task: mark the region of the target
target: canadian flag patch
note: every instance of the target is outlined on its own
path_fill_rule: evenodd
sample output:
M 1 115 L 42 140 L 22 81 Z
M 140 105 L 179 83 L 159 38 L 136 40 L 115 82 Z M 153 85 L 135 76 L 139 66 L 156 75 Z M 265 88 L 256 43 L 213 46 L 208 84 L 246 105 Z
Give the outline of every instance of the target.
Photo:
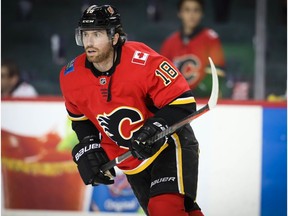
M 135 51 L 132 59 L 132 63 L 143 65 L 145 65 L 147 60 L 149 56 L 149 54 L 139 51 Z

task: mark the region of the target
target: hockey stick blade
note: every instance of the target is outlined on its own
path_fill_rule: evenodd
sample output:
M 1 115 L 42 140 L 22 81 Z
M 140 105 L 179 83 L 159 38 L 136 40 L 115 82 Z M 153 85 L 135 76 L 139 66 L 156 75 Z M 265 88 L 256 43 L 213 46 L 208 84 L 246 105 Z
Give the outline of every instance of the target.
M 219 84 L 218 80 L 217 71 L 213 62 L 211 58 L 209 56 L 208 60 L 209 59 L 211 69 L 212 77 L 212 89 L 210 97 L 208 103 L 209 109 L 213 109 L 216 105 L 218 100 L 219 90 Z
M 185 118 L 177 123 L 169 127 L 165 130 L 157 134 L 149 139 L 149 142 L 153 143 L 164 137 L 172 134 L 177 130 L 187 124 L 192 122 L 195 119 L 212 109 L 216 106 L 218 100 L 219 90 L 218 78 L 216 69 L 214 64 L 211 58 L 209 56 L 210 67 L 211 65 L 212 81 L 212 89 L 210 97 L 208 103 L 200 109 Z M 101 167 L 101 170 L 104 172 L 112 168 L 118 164 L 119 164 L 128 158 L 132 156 L 131 150 L 127 152 L 108 162 Z

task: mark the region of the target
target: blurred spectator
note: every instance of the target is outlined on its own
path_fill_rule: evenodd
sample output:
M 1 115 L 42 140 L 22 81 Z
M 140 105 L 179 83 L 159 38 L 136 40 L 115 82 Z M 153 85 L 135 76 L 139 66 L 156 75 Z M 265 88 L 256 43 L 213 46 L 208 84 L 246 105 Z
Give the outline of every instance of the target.
M 29 20 L 30 18 L 33 6 L 31 0 L 19 0 L 18 3 L 18 8 L 20 19 L 23 21 Z
M 180 31 L 175 32 L 166 39 L 162 45 L 160 53 L 172 61 L 184 76 L 186 79 L 190 87 L 194 92 L 197 97 L 209 97 L 212 85 L 211 84 L 211 70 L 208 58 L 210 55 L 216 67 L 219 79 L 220 91 L 223 93 L 226 88 L 225 81 L 225 75 L 224 68 L 225 64 L 223 52 L 220 40 L 217 33 L 212 29 L 201 26 L 200 23 L 203 17 L 204 4 L 203 0 L 178 0 L 178 16 L 182 23 Z
M 51 43 L 52 59 L 54 63 L 58 65 L 62 65 L 65 64 L 66 60 L 65 56 L 66 54 L 66 52 L 63 40 L 60 36 L 59 34 L 53 34 L 50 39 Z
M 161 7 L 162 9 L 161 0 L 149 0 L 148 2 L 147 11 L 147 15 L 150 20 L 156 22 L 160 21 L 162 17 L 162 14 Z
M 19 70 L 17 66 L 13 61 L 5 60 L 1 62 L 1 97 L 33 97 L 37 96 L 37 93 L 33 86 L 25 82 L 21 79 Z

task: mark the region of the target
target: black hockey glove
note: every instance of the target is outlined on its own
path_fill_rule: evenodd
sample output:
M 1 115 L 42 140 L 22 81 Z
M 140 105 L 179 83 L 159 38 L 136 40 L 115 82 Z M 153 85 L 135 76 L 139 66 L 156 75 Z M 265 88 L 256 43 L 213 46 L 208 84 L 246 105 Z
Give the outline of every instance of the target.
M 132 141 L 130 148 L 130 150 L 135 158 L 138 158 L 139 160 L 143 160 L 148 158 L 154 155 L 167 141 L 167 137 L 164 137 L 154 143 L 152 143 L 148 141 L 147 140 L 156 134 L 163 131 L 164 130 L 168 127 L 164 119 L 160 118 L 149 118 L 141 128 L 137 131 L 135 135 L 133 136 Z
M 113 184 L 114 182 L 113 177 L 116 177 L 114 168 L 110 169 L 110 170 L 103 173 L 100 169 L 101 166 L 109 161 L 109 160 L 105 152 L 101 146 L 97 137 L 98 136 L 89 136 L 84 138 L 81 142 L 74 147 L 72 151 L 73 160 L 77 164 L 78 170 L 83 181 L 86 185 L 91 184 L 96 187 L 99 184 Z

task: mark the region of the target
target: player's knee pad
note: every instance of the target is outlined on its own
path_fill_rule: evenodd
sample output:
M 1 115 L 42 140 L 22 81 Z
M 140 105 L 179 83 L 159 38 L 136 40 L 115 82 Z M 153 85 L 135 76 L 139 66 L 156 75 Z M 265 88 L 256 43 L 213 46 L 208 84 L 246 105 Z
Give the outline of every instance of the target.
M 188 212 L 185 212 L 184 201 L 184 196 L 183 196 L 179 194 L 163 194 L 150 198 L 148 205 L 148 208 L 149 216 L 176 216 L 174 215 L 181 216 L 188 216 Z

